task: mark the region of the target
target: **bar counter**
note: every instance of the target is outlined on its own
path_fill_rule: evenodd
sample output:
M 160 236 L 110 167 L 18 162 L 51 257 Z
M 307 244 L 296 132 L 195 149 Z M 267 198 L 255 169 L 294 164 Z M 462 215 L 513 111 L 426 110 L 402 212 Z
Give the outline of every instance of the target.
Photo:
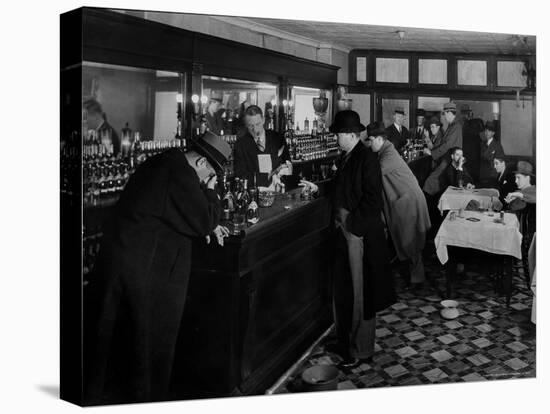
M 311 201 L 301 201 L 297 190 L 283 195 L 278 195 L 272 207 L 260 208 L 260 221 L 235 235 L 228 236 L 222 248 L 213 241 L 209 244 L 198 242 L 193 247 L 192 272 L 177 351 L 174 378 L 174 398 L 195 398 L 230 395 L 263 394 L 331 324 L 329 255 L 330 251 L 330 205 L 328 199 L 322 196 Z

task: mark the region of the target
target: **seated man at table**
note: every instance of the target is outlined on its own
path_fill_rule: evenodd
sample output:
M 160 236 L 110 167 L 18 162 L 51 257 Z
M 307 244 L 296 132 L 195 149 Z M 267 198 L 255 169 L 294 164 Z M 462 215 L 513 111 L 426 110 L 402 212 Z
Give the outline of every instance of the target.
M 450 186 L 471 189 L 475 188 L 472 178 L 464 166 L 466 160 L 463 154 L 462 148 L 458 147 L 451 148 L 451 163 L 446 168 L 443 175 L 443 182 L 445 187 Z
M 504 202 L 505 197 L 510 193 L 517 190 L 517 186 L 515 180 L 515 175 L 509 165 L 507 165 L 504 155 L 495 156 L 493 163 L 494 168 L 497 174 L 497 188 L 499 192 L 499 198 L 501 202 Z
M 517 170 L 514 172 L 515 176 L 515 181 L 519 190 L 510 193 L 504 198 L 509 207 L 513 211 L 518 211 L 524 209 L 527 205 L 536 203 L 536 187 L 534 183 L 535 176 L 533 173 L 533 167 L 528 161 L 519 161 L 517 165 Z
M 289 152 L 284 139 L 276 132 L 272 130 L 265 130 L 264 125 L 264 118 L 261 108 L 255 105 L 251 105 L 244 111 L 244 121 L 247 131 L 244 135 L 239 137 L 234 146 L 234 169 L 236 177 L 247 179 L 249 183 L 253 183 L 254 176 L 256 176 L 256 184 L 259 186 L 268 186 L 272 184 L 279 184 L 281 175 L 292 175 L 292 166 L 290 159 Z
M 399 154 L 387 137 L 386 132 L 378 121 L 367 125 L 368 142 L 372 151 L 378 154 L 382 176 L 382 192 L 384 216 L 399 260 L 408 263 L 410 278 L 410 287 L 419 287 L 425 280 L 425 273 L 422 258 L 422 252 L 425 245 L 426 235 L 431 226 L 426 200 L 416 178 L 409 167 Z

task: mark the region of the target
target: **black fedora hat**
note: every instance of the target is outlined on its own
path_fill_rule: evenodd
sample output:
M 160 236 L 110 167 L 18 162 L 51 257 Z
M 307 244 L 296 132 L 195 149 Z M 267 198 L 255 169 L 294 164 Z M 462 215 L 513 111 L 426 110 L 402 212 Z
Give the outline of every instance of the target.
M 214 169 L 219 171 L 223 171 L 223 165 L 228 159 L 231 153 L 231 149 L 230 145 L 218 136 L 209 131 L 208 130 L 205 134 L 192 143 L 191 149 L 202 155 L 208 159 Z
M 418 108 L 416 111 L 416 116 L 424 116 L 425 118 L 425 110 L 421 108 Z
M 495 132 L 496 132 L 497 128 L 496 122 L 492 121 L 487 121 L 485 125 L 485 129 Z
M 387 136 L 387 134 L 383 124 L 379 121 L 375 121 L 367 125 L 367 136 L 370 137 Z
M 329 131 L 333 133 L 339 133 L 360 132 L 365 130 L 365 126 L 360 123 L 360 118 L 356 111 L 350 110 L 344 110 L 337 113 L 334 120 L 333 124 L 329 127 Z
M 439 118 L 435 116 L 433 116 L 430 118 L 429 125 L 435 124 L 433 125 L 436 125 L 441 126 L 441 122 Z

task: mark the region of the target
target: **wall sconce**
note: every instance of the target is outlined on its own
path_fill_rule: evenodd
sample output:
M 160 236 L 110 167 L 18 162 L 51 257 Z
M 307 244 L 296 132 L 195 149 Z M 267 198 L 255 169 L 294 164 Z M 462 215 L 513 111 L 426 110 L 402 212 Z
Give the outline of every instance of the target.
M 399 42 L 401 45 L 405 37 L 405 31 L 399 30 L 395 32 L 398 36 L 399 40 Z
M 492 102 L 492 111 L 494 120 L 498 120 L 499 118 L 500 111 L 499 102 Z
M 181 138 L 182 134 L 182 110 L 183 96 L 180 92 L 176 95 L 177 109 L 177 120 L 176 137 L 177 139 Z
M 196 119 L 197 114 L 198 116 L 199 114 L 200 109 L 199 102 L 200 98 L 199 97 L 197 94 L 193 94 L 191 98 L 191 100 L 193 104 L 193 113 Z
M 205 114 L 206 112 L 206 105 L 208 102 L 208 97 L 204 95 L 202 95 L 200 99 L 201 103 L 201 109 L 202 114 Z

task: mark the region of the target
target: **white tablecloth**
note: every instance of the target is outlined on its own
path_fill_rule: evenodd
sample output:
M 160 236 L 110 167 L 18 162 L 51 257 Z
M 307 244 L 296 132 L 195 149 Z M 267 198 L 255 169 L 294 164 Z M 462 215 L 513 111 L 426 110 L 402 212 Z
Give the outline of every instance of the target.
M 532 240 L 528 253 L 528 258 L 529 270 L 531 277 L 531 289 L 533 293 L 532 310 L 531 321 L 536 324 L 536 233 L 535 233 Z
M 493 220 L 499 217 L 499 212 L 490 217 L 487 212 L 483 213 L 471 211 L 464 211 L 462 218 L 458 217 L 454 220 L 450 220 L 450 213 L 444 220 L 436 236 L 435 241 L 436 253 L 441 263 L 444 264 L 448 261 L 448 255 L 447 246 L 455 246 L 476 249 L 502 255 L 509 255 L 521 259 L 521 246 L 522 236 L 519 230 L 519 223 L 515 214 L 508 213 L 504 213 L 504 224 L 496 223 Z M 466 219 L 470 217 L 474 217 L 481 220 L 477 222 L 473 222 Z
M 446 210 L 456 210 L 466 207 L 470 200 L 475 200 L 479 202 L 481 208 L 488 209 L 491 205 L 492 197 L 498 199 L 499 195 L 499 191 L 496 189 L 476 189 L 470 190 L 449 186 L 442 195 L 438 204 L 438 209 L 442 212 Z

